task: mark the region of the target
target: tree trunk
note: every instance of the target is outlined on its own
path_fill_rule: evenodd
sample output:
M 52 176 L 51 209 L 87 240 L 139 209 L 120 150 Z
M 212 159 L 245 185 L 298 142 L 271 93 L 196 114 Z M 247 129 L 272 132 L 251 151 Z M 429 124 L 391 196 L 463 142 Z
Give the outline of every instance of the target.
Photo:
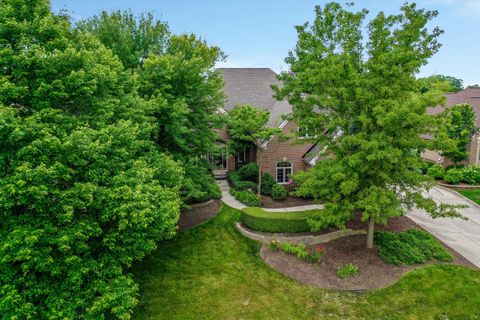
M 373 219 L 374 218 L 370 218 L 368 223 L 367 240 L 367 248 L 373 248 L 374 230 L 375 223 Z
M 257 146 L 257 153 L 256 158 L 257 156 L 258 174 L 258 183 L 257 190 L 258 196 L 261 196 L 261 188 L 262 178 L 261 161 L 261 151 L 260 146 Z

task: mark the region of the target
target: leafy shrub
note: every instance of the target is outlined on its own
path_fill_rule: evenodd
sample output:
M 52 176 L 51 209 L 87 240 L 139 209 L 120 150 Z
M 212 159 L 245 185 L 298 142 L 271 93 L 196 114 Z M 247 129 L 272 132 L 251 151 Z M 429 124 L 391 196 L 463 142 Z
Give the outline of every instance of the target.
M 262 175 L 261 190 L 262 194 L 265 195 L 269 196 L 271 195 L 273 186 L 277 183 L 270 173 L 265 173 Z
M 429 162 L 423 161 L 421 166 L 420 168 L 420 172 L 423 174 L 428 174 L 428 169 L 435 164 Z
M 305 244 L 300 244 L 296 245 L 289 243 L 280 243 L 273 241 L 269 246 L 271 250 L 275 251 L 279 249 L 287 253 L 292 254 L 303 260 L 313 263 L 318 262 L 325 252 L 322 251 L 315 250 L 313 251 L 308 249 Z
M 312 210 L 297 212 L 267 212 L 259 208 L 246 208 L 242 210 L 241 217 L 241 222 L 250 229 L 264 232 L 287 233 L 297 233 L 311 231 L 307 220 L 314 215 L 316 210 Z
M 451 169 L 447 171 L 444 177 L 444 180 L 449 183 L 452 184 L 456 184 L 462 181 L 463 179 L 463 170 L 461 169 Z
M 241 180 L 247 181 L 258 182 L 258 178 L 259 170 L 258 165 L 255 163 L 250 163 L 243 166 L 238 170 L 238 174 Z
M 440 179 L 444 177 L 445 171 L 445 169 L 441 166 L 442 165 L 437 164 L 433 165 L 427 169 L 427 174 L 432 177 L 436 179 Z
M 342 266 L 337 270 L 336 275 L 341 278 L 353 277 L 354 276 L 358 273 L 359 269 L 357 265 L 352 264 L 354 263 L 349 263 Z
M 288 179 L 287 183 L 284 186 L 288 194 L 289 193 L 293 192 L 298 189 L 298 184 L 293 180 L 292 179 Z
M 425 262 L 433 259 L 439 261 L 452 261 L 453 259 L 452 255 L 440 244 L 440 242 L 427 232 L 415 229 L 411 229 L 402 233 L 382 232 L 376 232 L 374 238 L 375 242 L 379 247 L 379 255 L 382 260 L 388 263 L 398 265 L 404 264 L 408 265 Z
M 252 192 L 244 190 L 245 191 L 234 191 L 233 196 L 234 194 L 235 199 L 248 206 L 250 206 L 255 207 L 260 205 L 260 198 L 257 194 L 253 194 Z
M 480 167 L 478 166 L 472 166 L 465 168 L 463 172 L 463 181 L 468 184 L 472 185 L 476 185 L 480 184 Z
M 275 200 L 283 200 L 286 198 L 287 194 L 287 192 L 283 186 L 279 184 L 275 184 L 272 189 L 271 197 Z
M 238 172 L 230 171 L 227 174 L 227 180 L 230 184 L 231 188 L 238 191 L 246 190 L 250 190 L 254 193 L 258 192 L 257 191 L 257 185 L 255 182 L 249 181 L 242 181 L 239 176 Z
M 461 169 L 465 168 L 465 165 L 461 164 L 456 164 L 458 165 L 453 164 L 451 165 L 449 165 L 445 167 L 445 170 L 446 172 L 452 169 Z
M 188 204 L 198 202 L 203 202 L 215 198 L 220 198 L 221 192 L 211 172 L 211 169 L 206 161 L 204 162 L 200 161 L 196 163 L 190 163 L 188 162 L 184 163 L 185 176 L 181 190 L 182 201 Z

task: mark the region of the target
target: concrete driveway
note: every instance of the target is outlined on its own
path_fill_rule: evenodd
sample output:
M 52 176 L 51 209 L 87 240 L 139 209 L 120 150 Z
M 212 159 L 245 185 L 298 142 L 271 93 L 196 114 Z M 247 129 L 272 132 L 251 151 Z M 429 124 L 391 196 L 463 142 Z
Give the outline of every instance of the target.
M 415 209 L 410 212 L 407 216 L 439 239 L 462 255 L 467 259 L 478 267 L 480 267 L 480 208 L 456 193 L 447 189 L 435 187 L 427 194 L 431 197 L 438 203 L 458 204 L 467 205 L 468 207 L 460 210 L 461 214 L 469 219 L 468 220 L 445 218 L 431 219 L 423 210 Z

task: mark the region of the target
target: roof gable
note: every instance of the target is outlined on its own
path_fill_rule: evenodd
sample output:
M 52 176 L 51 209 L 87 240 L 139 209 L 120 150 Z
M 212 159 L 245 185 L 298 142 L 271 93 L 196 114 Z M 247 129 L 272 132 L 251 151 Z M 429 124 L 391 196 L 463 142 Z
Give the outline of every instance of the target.
M 224 108 L 227 112 L 238 105 L 249 104 L 253 106 L 270 112 L 270 117 L 268 123 L 268 127 L 277 127 L 283 121 L 282 116 L 292 112 L 292 106 L 286 101 L 277 101 L 273 96 L 274 93 L 270 86 L 274 84 L 280 86 L 283 84 L 276 78 L 277 74 L 269 68 L 219 68 L 218 70 L 223 77 L 225 82 L 224 89 L 227 98 L 225 104 Z

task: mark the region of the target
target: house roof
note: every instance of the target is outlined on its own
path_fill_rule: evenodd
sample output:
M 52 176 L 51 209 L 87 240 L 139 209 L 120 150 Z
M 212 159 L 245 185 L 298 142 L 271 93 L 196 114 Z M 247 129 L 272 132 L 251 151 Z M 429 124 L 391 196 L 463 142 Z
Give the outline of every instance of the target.
M 276 78 L 277 74 L 272 70 L 268 68 L 219 68 L 218 70 L 223 77 L 225 82 L 224 89 L 227 98 L 225 104 L 224 109 L 228 111 L 241 104 L 250 104 L 254 106 L 270 112 L 270 118 L 268 124 L 271 127 L 277 127 L 282 121 L 282 116 L 292 112 L 292 106 L 286 101 L 277 101 L 273 96 L 273 91 L 270 86 L 274 84 L 281 87 L 281 82 Z
M 451 107 L 463 103 L 469 103 L 472 107 L 476 115 L 476 121 L 477 127 L 480 127 L 480 87 L 476 86 L 470 86 L 459 92 L 455 93 L 447 93 L 446 96 L 447 101 L 446 104 L 446 108 Z M 445 110 L 445 106 L 436 106 L 428 109 L 428 113 L 432 115 L 438 114 Z

